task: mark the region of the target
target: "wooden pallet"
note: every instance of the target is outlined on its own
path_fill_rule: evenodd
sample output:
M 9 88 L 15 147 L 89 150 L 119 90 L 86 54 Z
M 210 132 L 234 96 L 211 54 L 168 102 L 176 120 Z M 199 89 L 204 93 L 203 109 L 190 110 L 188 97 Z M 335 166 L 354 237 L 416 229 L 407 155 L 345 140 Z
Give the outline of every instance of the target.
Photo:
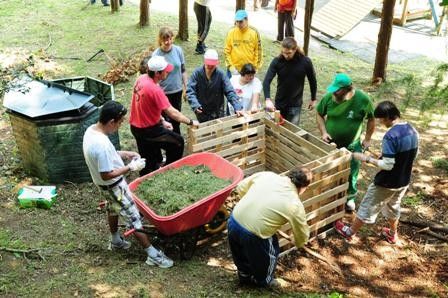
M 189 154 L 198 152 L 207 151 L 216 153 L 243 169 L 246 176 L 260 171 L 269 170 L 283 175 L 293 168 L 299 166 L 305 166 L 312 170 L 314 176 L 311 184 L 301 196 L 311 233 L 312 238 L 327 232 L 332 226 L 335 221 L 343 217 L 348 181 L 351 153 L 344 149 L 337 149 L 287 121 L 280 125 L 270 113 L 262 112 L 250 115 L 245 118 L 233 116 L 202 123 L 196 128 L 190 128 L 188 134 L 188 144 L 187 149 Z M 293 246 L 293 236 L 290 226 L 286 223 L 278 234 L 281 249 L 284 251 Z

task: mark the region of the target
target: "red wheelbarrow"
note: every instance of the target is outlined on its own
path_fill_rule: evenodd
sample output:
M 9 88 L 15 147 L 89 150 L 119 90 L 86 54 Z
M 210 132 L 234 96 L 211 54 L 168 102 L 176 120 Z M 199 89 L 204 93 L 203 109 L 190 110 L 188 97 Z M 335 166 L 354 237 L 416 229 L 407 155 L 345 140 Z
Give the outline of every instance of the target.
M 226 220 L 225 216 L 217 215 L 218 211 L 227 212 L 221 208 L 224 202 L 232 190 L 244 177 L 243 171 L 215 153 L 203 152 L 190 155 L 135 180 L 128 185 L 133 192 L 138 188 L 139 184 L 150 177 L 174 168 L 178 168 L 184 166 L 195 166 L 202 165 L 207 166 L 215 177 L 222 179 L 230 180 L 231 184 L 224 188 L 200 200 L 169 216 L 161 216 L 157 214 L 139 198 L 134 193 L 133 198 L 140 212 L 155 228 L 160 233 L 159 238 L 170 238 L 176 240 L 182 258 L 187 259 L 192 256 L 198 239 L 200 231 L 214 231 L 218 221 L 218 225 L 222 224 Z M 133 230 L 126 233 L 128 236 Z M 193 251 L 185 251 L 189 249 Z

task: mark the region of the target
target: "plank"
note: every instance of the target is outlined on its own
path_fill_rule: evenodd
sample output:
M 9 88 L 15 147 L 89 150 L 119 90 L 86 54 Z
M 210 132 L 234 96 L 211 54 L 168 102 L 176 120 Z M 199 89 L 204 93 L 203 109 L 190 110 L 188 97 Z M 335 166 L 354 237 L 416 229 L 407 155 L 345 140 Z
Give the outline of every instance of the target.
M 340 37 L 347 33 L 350 30 L 375 8 L 379 1 L 373 0 L 330 0 L 327 4 L 314 14 L 312 21 L 312 28 L 325 34 L 332 37 Z
M 230 134 L 204 142 L 192 145 L 193 151 L 194 152 L 196 152 L 201 151 L 214 146 L 220 145 L 227 142 L 231 142 L 235 140 L 240 139 L 247 135 L 257 134 L 261 136 L 265 135 L 264 134 L 264 124 L 263 126 L 259 126 L 245 131 L 234 132 Z
M 305 208 L 313 204 L 317 203 L 322 200 L 337 194 L 344 191 L 348 188 L 348 182 L 334 188 L 327 191 L 302 202 Z

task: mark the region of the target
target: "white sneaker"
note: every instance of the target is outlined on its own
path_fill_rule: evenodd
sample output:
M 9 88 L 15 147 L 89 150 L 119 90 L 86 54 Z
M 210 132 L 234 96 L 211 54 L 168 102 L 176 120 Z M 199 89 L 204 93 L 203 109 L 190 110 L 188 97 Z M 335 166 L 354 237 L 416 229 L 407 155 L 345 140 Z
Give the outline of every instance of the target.
M 157 253 L 157 255 L 153 257 L 153 256 L 148 255 L 146 262 L 146 264 L 152 266 L 156 265 L 161 268 L 169 268 L 173 266 L 174 262 L 163 253 L 163 252 L 159 250 Z
M 116 243 L 111 242 L 109 243 L 108 250 L 112 250 L 116 249 L 120 250 L 126 250 L 130 248 L 131 247 L 131 243 L 127 241 L 122 238 L 120 238 L 121 240 L 120 242 Z

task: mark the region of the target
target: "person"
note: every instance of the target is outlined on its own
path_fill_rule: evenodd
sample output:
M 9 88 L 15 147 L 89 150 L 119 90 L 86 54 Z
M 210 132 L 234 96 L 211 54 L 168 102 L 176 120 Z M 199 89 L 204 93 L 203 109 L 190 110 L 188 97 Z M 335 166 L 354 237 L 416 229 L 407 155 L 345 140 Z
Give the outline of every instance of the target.
M 126 151 L 118 151 L 117 152 L 107 135 L 117 132 L 124 120 L 127 110 L 124 106 L 117 102 L 113 101 L 107 101 L 101 108 L 98 122 L 87 128 L 83 138 L 83 151 L 84 157 L 94 184 L 97 185 L 101 195 L 107 199 L 107 207 L 108 221 L 111 234 L 111 239 L 109 245 L 109 249 L 130 249 L 131 243 L 123 239 L 118 231 L 118 216 L 119 214 L 125 222 L 128 229 L 142 229 L 142 224 L 139 212 L 134 202 L 129 188 L 124 175 L 131 171 L 137 171 L 144 167 L 145 163 L 145 159 L 140 157 L 136 152 Z M 173 266 L 173 261 L 169 258 L 161 251 L 152 246 L 147 235 L 137 230 L 134 234 L 147 253 L 146 265 L 156 265 L 162 268 L 168 268 Z M 124 165 L 123 159 L 131 160 L 128 164 Z
M 246 178 L 237 185 L 235 191 L 241 199 L 235 206 L 228 222 L 228 238 L 233 260 L 237 268 L 238 279 L 241 285 L 252 284 L 263 287 L 276 286 L 277 281 L 273 277 L 279 253 L 279 245 L 276 233 L 284 224 L 289 223 L 293 232 L 296 247 L 301 247 L 309 240 L 309 227 L 307 223 L 305 211 L 299 197 L 306 189 L 312 179 L 312 172 L 306 168 L 295 168 L 285 176 L 281 176 L 272 172 L 260 172 Z
M 255 68 L 251 63 L 243 64 L 239 75 L 232 76 L 230 81 L 235 91 L 239 98 L 240 103 L 243 107 L 243 110 L 254 113 L 260 110 L 261 105 L 260 104 L 259 99 L 262 87 L 261 81 L 255 77 L 256 72 Z
M 248 13 L 244 10 L 238 10 L 235 15 L 235 25 L 228 33 L 226 37 L 224 50 L 228 77 L 230 78 L 232 74 L 236 75 L 240 71 L 242 66 L 247 63 L 251 63 L 258 70 L 260 70 L 262 66 L 262 51 L 261 38 L 259 32 L 253 27 L 249 26 L 248 21 Z
M 131 132 L 136 139 L 138 150 L 141 156 L 146 159 L 146 165 L 140 172 L 141 177 L 157 169 L 161 166 L 160 161 L 161 151 L 159 150 L 164 149 L 166 153 L 166 165 L 181 158 L 183 154 L 184 146 L 184 140 L 182 136 L 172 131 L 172 125 L 163 118 L 162 113 L 178 122 L 190 125 L 197 125 L 198 122 L 187 117 L 171 105 L 168 99 L 161 88 L 157 84 L 166 78 L 169 72 L 173 70 L 174 66 L 166 61 L 164 57 L 160 56 L 153 56 L 148 61 L 148 73 L 139 76 L 134 86 L 131 104 L 130 118 Z
M 163 56 L 168 63 L 172 64 L 174 68 L 168 75 L 166 79 L 159 82 L 159 83 L 172 106 L 179 111 L 181 111 L 182 105 L 182 98 L 183 92 L 186 88 L 187 76 L 185 64 L 185 60 L 182 48 L 173 44 L 174 38 L 174 33 L 169 27 L 163 27 L 159 29 L 158 41 L 159 47 L 153 52 L 152 56 Z M 172 124 L 174 133 L 181 134 L 180 129 L 180 123 L 166 116 L 166 120 Z
M 273 111 L 276 109 L 280 111 L 281 116 L 295 125 L 299 125 L 301 116 L 301 112 L 303 101 L 303 95 L 305 76 L 308 80 L 310 88 L 311 98 L 308 109 L 313 109 L 316 103 L 317 83 L 315 72 L 311 59 L 305 55 L 303 51 L 298 45 L 295 39 L 291 37 L 288 37 L 283 40 L 282 45 L 281 54 L 273 59 L 268 68 L 263 84 L 263 89 L 265 97 L 266 105 L 267 110 Z M 277 88 L 275 100 L 275 108 L 270 97 L 270 84 L 275 76 L 277 76 Z
M 209 32 L 212 19 L 210 8 L 209 9 L 210 0 L 195 0 L 193 6 L 198 25 L 197 34 L 197 44 L 195 50 L 196 54 L 204 54 L 207 47 L 205 44 L 205 40 Z
M 110 5 L 107 0 L 101 0 L 101 1 L 104 7 L 105 6 L 110 6 Z M 90 2 L 92 5 L 95 4 L 96 0 L 90 0 Z M 122 6 L 123 4 L 123 0 L 119 0 L 119 5 Z
M 218 68 L 219 60 L 217 51 L 213 49 L 208 49 L 204 55 L 204 65 L 195 69 L 192 73 L 188 81 L 186 95 L 189 103 L 199 122 L 204 122 L 226 116 L 227 110 L 225 103 L 224 96 L 233 108 L 238 116 L 244 115 L 243 109 L 239 101 L 238 95 L 235 92 L 227 76 L 222 70 Z
M 357 152 L 353 153 L 353 158 L 360 161 L 371 164 L 381 169 L 376 175 L 373 182 L 369 185 L 352 225 L 349 226 L 340 221 L 335 222 L 335 230 L 344 237 L 349 240 L 355 235 L 364 224 L 374 224 L 380 211 L 388 221 L 389 227 L 383 227 L 381 234 L 389 243 L 394 244 L 398 241 L 398 234 L 397 230 L 400 214 L 400 208 L 401 200 L 409 186 L 413 164 L 417 154 L 419 139 L 418 134 L 414 127 L 408 123 L 400 120 L 400 112 L 393 102 L 387 101 L 383 101 L 378 104 L 374 111 L 375 118 L 388 129 L 383 138 L 382 143 L 382 157 L 377 159 L 365 154 Z
M 372 135 L 375 129 L 375 119 L 373 113 L 373 104 L 369 97 L 362 91 L 354 88 L 352 84 L 352 80 L 346 73 L 337 73 L 332 83 L 327 89 L 328 93 L 324 96 L 317 106 L 316 121 L 323 140 L 328 143 L 333 142 L 340 148 L 344 147 L 352 152 L 362 152 L 363 148 L 366 149 L 370 146 Z M 355 209 L 355 204 L 357 193 L 357 183 L 360 166 L 360 162 L 356 159 L 352 159 L 350 166 L 349 182 L 347 203 L 345 207 L 348 212 L 353 212 Z M 361 144 L 361 136 L 365 119 L 367 119 L 367 126 L 364 139 Z
M 296 7 L 297 3 L 297 0 L 276 0 L 274 7 L 274 12 L 277 12 L 278 16 L 278 32 L 276 42 L 282 42 L 285 37 L 294 37 L 294 20 L 296 16 L 297 11 Z

